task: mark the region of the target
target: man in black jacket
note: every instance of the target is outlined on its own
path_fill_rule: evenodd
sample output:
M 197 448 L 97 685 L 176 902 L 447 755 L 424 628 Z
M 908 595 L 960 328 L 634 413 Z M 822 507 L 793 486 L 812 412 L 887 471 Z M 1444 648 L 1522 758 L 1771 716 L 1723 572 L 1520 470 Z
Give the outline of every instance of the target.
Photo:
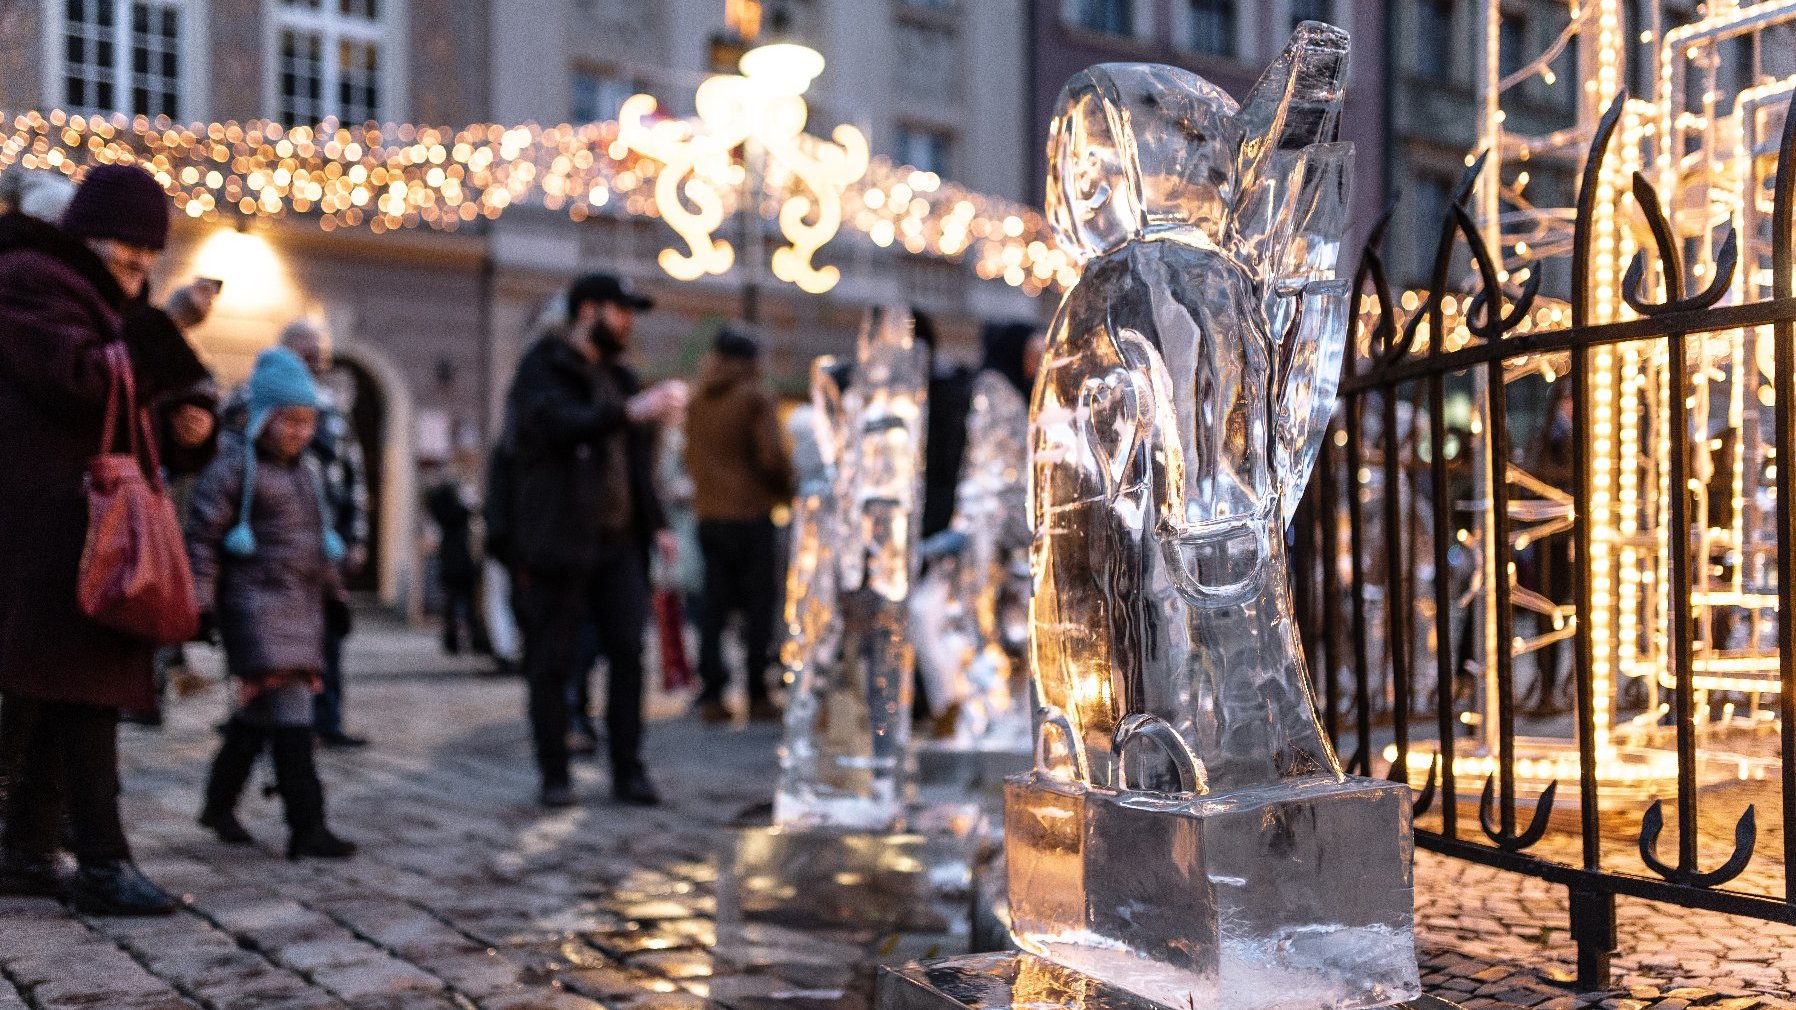
M 512 443 L 510 489 L 512 525 L 506 548 L 522 596 L 519 607 L 526 641 L 524 668 L 529 687 L 529 708 L 545 807 L 572 805 L 567 742 L 569 682 L 580 673 L 577 642 L 583 622 L 593 622 L 610 671 L 606 717 L 616 799 L 626 803 L 651 806 L 660 800 L 641 762 L 643 668 L 642 643 L 649 609 L 648 550 L 658 541 L 664 553 L 673 550 L 651 480 L 656 428 L 684 412 L 685 387 L 672 381 L 645 390 L 621 360 L 628 350 L 636 313 L 653 304 L 610 275 L 588 275 L 574 282 L 568 294 L 568 331 L 541 338 L 522 358 L 508 398 Z

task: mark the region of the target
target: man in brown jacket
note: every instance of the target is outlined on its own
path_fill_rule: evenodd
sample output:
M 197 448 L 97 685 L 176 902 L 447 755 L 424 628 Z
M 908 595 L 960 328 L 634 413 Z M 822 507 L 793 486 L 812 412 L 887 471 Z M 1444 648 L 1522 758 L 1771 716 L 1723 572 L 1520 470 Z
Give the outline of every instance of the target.
M 699 671 L 703 686 L 698 709 L 705 722 L 728 722 L 733 716 L 722 699 L 729 679 L 722 657 L 722 634 L 731 614 L 741 614 L 750 719 L 778 720 L 781 711 L 769 698 L 765 670 L 772 657 L 772 630 L 778 603 L 776 537 L 771 511 L 791 498 L 794 472 L 781 438 L 774 398 L 761 384 L 758 366 L 759 347 L 752 338 L 727 328 L 720 333 L 702 367 L 698 387 L 687 408 L 685 461 L 694 485 L 694 507 L 705 568 Z

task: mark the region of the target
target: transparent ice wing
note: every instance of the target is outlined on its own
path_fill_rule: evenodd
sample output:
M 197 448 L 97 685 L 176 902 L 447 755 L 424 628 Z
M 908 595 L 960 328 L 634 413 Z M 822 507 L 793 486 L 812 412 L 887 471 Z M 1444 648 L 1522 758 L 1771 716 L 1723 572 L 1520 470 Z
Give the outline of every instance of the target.
M 1272 331 L 1279 339 L 1277 477 L 1284 504 L 1284 522 L 1289 522 L 1321 447 L 1339 383 L 1351 297 L 1348 284 L 1335 276 L 1351 193 L 1353 150 L 1349 143 L 1311 146 L 1304 154 L 1301 179 L 1289 223 L 1288 234 L 1276 252 L 1265 294 Z
M 1335 406 L 1344 355 L 1347 314 L 1351 307 L 1350 284 L 1342 278 L 1307 282 L 1293 300 L 1299 305 L 1286 339 L 1295 351 L 1286 374 L 1278 415 L 1277 478 L 1282 497 L 1282 524 L 1289 525 L 1321 450 Z
M 1279 226 L 1290 219 L 1289 203 L 1300 198 L 1302 189 L 1296 182 L 1303 174 L 1300 167 L 1305 149 L 1311 145 L 1332 143 L 1336 139 L 1348 66 L 1348 34 L 1341 29 L 1308 20 L 1298 25 L 1279 58 L 1265 71 L 1235 118 L 1241 136 L 1232 227 L 1236 244 L 1233 251 L 1251 269 L 1265 269 L 1281 235 Z

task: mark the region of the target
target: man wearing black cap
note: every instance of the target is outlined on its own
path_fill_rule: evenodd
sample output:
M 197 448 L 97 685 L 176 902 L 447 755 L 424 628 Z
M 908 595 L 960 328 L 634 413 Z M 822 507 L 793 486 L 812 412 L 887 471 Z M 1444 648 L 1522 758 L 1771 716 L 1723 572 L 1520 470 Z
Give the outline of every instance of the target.
M 568 292 L 568 330 L 542 338 L 522 358 L 508 398 L 513 458 L 509 558 L 518 579 L 526 645 L 524 662 L 536 755 L 542 778 L 541 803 L 555 808 L 573 804 L 567 743 L 569 683 L 580 673 L 577 643 L 583 623 L 592 622 L 610 671 L 606 718 L 616 799 L 626 803 L 651 806 L 660 800 L 642 765 L 642 641 L 648 613 L 647 553 L 653 541 L 672 551 L 651 479 L 656 428 L 680 415 L 685 405 L 685 385 L 673 380 L 642 391 L 634 373 L 623 364 L 638 312 L 652 308 L 652 301 L 610 275 L 594 274 L 577 279 Z

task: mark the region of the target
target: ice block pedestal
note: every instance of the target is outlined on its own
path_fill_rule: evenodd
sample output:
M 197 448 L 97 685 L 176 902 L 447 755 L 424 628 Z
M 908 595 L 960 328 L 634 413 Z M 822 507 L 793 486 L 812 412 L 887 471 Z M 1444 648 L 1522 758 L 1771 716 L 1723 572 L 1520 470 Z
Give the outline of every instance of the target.
M 915 746 L 918 786 L 924 790 L 949 790 L 970 795 L 1001 794 L 1005 778 L 1027 771 L 1032 763 L 1032 754 L 1026 749 L 966 748 L 934 741 L 925 741 Z
M 717 891 L 717 942 L 712 997 L 730 1006 L 780 1005 L 799 996 L 815 1000 L 851 999 L 858 989 L 864 1002 L 876 966 L 964 953 L 971 949 L 974 877 L 982 859 L 994 850 L 975 811 L 961 811 L 918 824 L 918 831 L 868 832 L 828 829 L 750 828 L 736 831 L 720 855 Z
M 877 1004 L 880 1010 L 1041 1010 L 1048 1007 L 1070 1010 L 1165 1010 L 1161 1006 L 1138 995 L 1077 970 L 1027 953 L 980 954 L 881 969 L 877 985 Z M 1432 997 L 1424 996 L 1393 1006 L 1412 1010 L 1459 1010 L 1455 1004 Z
M 1006 782 L 1006 815 L 1011 931 L 1022 948 L 1109 980 L 1159 1004 L 1249 1010 L 1350 1010 L 1384 1006 L 1421 992 L 1414 947 L 1409 788 L 1403 784 L 1329 774 L 1285 780 L 1273 786 L 1183 797 L 1107 790 L 1037 772 Z

